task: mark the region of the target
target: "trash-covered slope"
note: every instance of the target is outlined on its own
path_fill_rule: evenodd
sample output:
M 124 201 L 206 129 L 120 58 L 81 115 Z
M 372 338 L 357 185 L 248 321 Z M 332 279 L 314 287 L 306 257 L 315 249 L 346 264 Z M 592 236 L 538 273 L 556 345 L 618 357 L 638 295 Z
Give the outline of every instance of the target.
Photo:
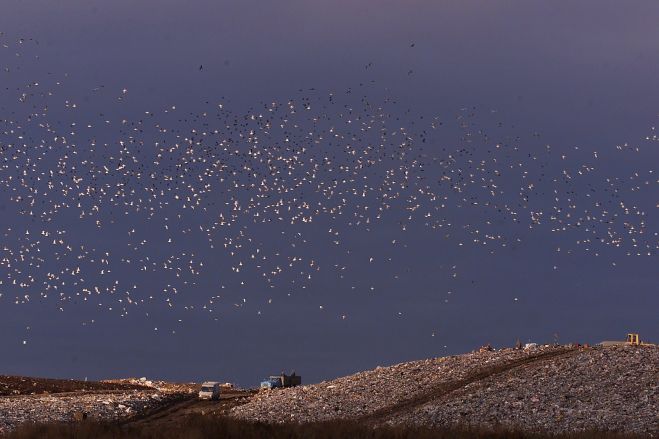
M 135 391 L 77 392 L 54 394 L 47 394 L 12 396 L 0 397 L 0 434 L 10 431 L 20 425 L 27 423 L 68 422 L 75 420 L 81 420 L 85 417 L 98 420 L 114 420 L 131 417 L 136 414 L 163 404 L 174 396 L 152 391 Z
M 417 361 L 379 368 L 327 382 L 297 388 L 262 392 L 250 402 L 233 410 L 233 414 L 239 418 L 271 422 L 307 422 L 346 418 L 358 419 L 375 424 L 386 423 L 428 425 L 472 424 L 482 426 L 503 424 L 516 428 L 556 432 L 586 429 L 606 429 L 652 433 L 657 428 L 659 347 L 623 347 L 576 349 L 568 350 L 564 347 L 541 346 L 527 350 L 504 350 Z
M 121 390 L 125 391 L 138 390 L 147 390 L 148 388 L 142 383 L 116 383 L 92 381 L 57 379 L 12 376 L 0 375 L 0 396 L 28 395 L 33 394 L 49 394 L 80 391 L 106 391 Z
M 620 346 L 585 350 L 573 356 L 563 357 L 544 363 L 534 364 L 471 384 L 445 398 L 434 401 L 407 413 L 392 417 L 389 422 L 399 424 L 435 425 L 468 424 L 483 426 L 493 426 L 501 424 L 518 428 L 555 432 L 563 432 L 593 429 L 632 432 L 659 435 L 659 347 L 624 347 Z
M 407 399 L 422 395 L 436 386 L 463 378 L 485 366 L 504 364 L 517 359 L 545 353 L 562 351 L 564 348 L 540 347 L 525 351 L 509 349 L 491 352 L 490 351 L 416 361 L 378 368 L 327 382 L 295 388 L 262 392 L 249 403 L 236 409 L 234 413 L 237 417 L 272 422 L 303 422 L 362 417 Z

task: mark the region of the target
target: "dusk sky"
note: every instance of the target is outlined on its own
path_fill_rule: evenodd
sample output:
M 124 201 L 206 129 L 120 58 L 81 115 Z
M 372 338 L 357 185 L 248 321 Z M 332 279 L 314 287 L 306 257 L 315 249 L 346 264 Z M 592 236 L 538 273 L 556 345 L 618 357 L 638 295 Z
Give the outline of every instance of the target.
M 0 261 L 0 374 L 82 378 L 142 377 L 187 381 L 215 379 L 253 387 L 264 376 L 293 369 L 310 383 L 382 365 L 467 352 L 482 345 L 511 346 L 517 341 L 594 343 L 636 332 L 656 342 L 659 335 L 659 138 L 659 4 L 653 0 L 626 4 L 610 1 L 296 1 L 142 0 L 90 1 L 3 0 L 0 17 L 0 231 L 3 240 Z

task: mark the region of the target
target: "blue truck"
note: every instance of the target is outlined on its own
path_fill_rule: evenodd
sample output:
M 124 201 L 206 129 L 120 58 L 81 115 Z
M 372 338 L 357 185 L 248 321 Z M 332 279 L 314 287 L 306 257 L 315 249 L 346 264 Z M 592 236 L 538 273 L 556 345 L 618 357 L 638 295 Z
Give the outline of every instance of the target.
M 282 374 L 278 375 L 274 375 L 269 377 L 261 382 L 260 387 L 262 389 L 269 389 L 280 388 L 293 387 L 301 385 L 301 376 L 296 375 L 294 371 L 291 375 Z

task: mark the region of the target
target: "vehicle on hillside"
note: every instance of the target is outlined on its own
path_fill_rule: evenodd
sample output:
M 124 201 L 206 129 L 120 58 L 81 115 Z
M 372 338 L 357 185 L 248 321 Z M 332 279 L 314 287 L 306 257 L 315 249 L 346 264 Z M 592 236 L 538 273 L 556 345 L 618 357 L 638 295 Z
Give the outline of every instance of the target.
M 639 333 L 628 333 L 625 341 L 602 341 L 599 345 L 606 346 L 656 346 L 652 343 L 650 343 L 643 341 L 641 341 Z
M 198 394 L 199 399 L 219 400 L 221 392 L 221 384 L 218 382 L 213 382 L 209 381 L 203 383 L 201 388 Z
M 280 388 L 293 387 L 301 385 L 301 376 L 296 375 L 294 371 L 291 375 L 282 374 L 278 375 L 274 375 L 261 382 L 260 387 L 262 389 L 269 389 Z

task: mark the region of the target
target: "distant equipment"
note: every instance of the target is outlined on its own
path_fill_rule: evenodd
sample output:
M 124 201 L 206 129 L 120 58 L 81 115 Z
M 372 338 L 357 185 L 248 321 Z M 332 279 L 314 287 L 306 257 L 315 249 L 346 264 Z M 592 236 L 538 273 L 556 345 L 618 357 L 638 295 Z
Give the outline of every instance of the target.
M 273 376 L 271 376 L 267 379 L 261 382 L 260 387 L 262 389 L 269 389 L 280 388 L 293 387 L 301 385 L 301 376 L 296 375 L 294 371 L 291 375 L 282 374 Z
M 494 349 L 489 342 L 479 348 L 478 352 L 487 352 L 494 351 Z
M 221 392 L 221 384 L 218 382 L 213 382 L 209 381 L 203 383 L 201 388 L 198 394 L 199 399 L 219 400 Z
M 641 341 L 639 333 L 628 333 L 625 341 L 602 341 L 599 345 L 606 346 L 654 346 L 654 344 Z
M 638 345 L 641 343 L 640 340 L 639 334 L 635 333 L 628 333 L 626 342 L 632 345 Z

